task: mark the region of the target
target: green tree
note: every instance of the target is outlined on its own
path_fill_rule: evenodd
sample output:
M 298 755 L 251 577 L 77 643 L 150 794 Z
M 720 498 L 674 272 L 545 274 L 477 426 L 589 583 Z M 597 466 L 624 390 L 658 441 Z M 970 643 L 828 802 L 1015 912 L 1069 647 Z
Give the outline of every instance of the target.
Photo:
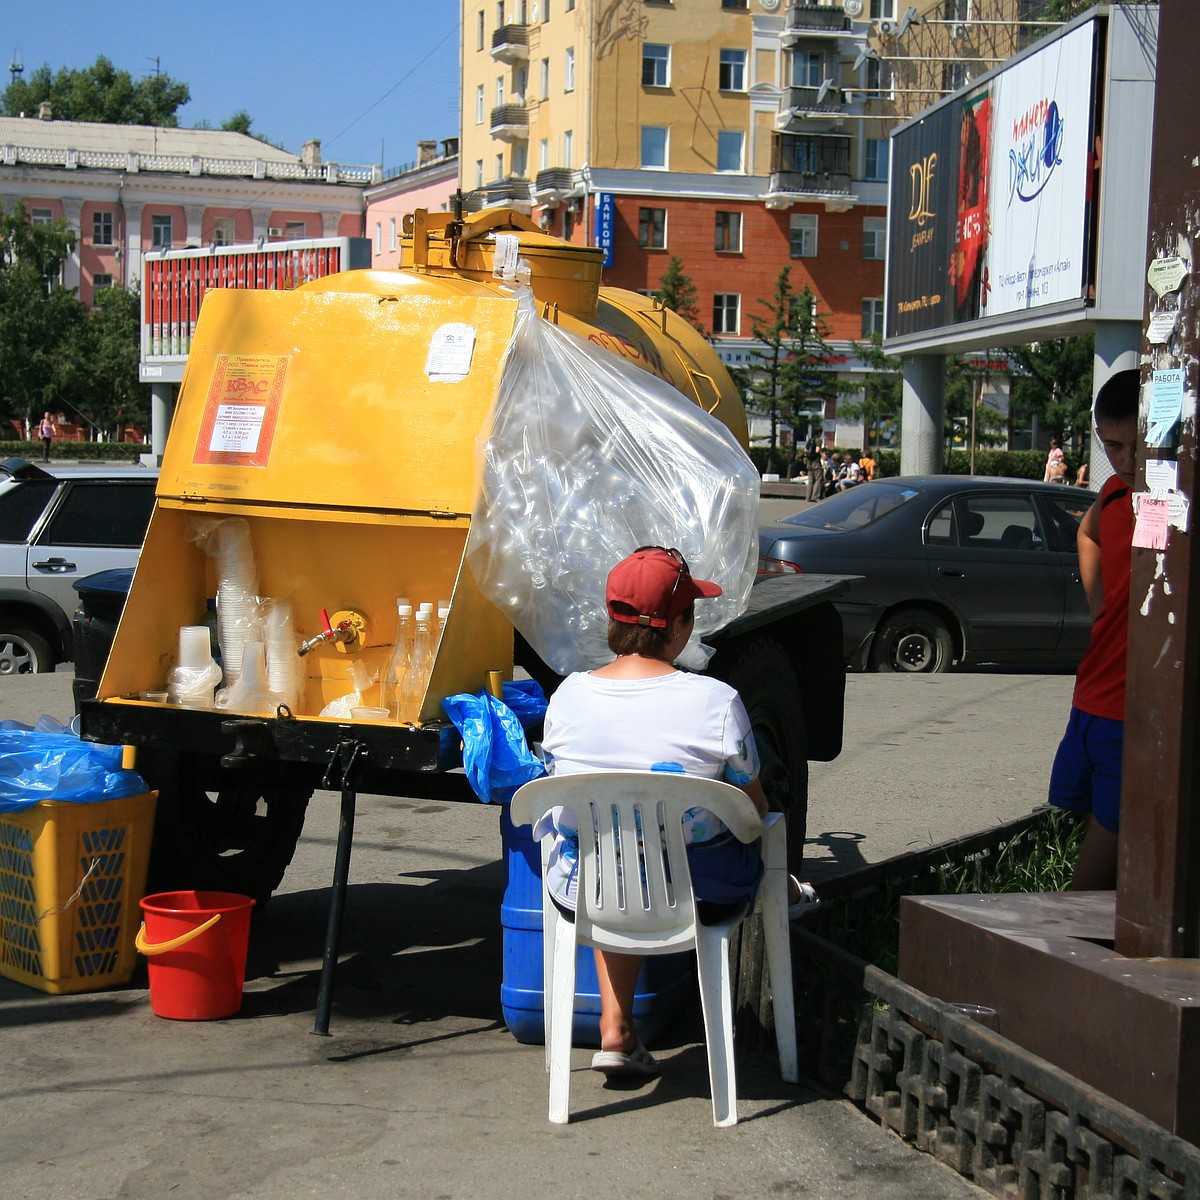
M 129 72 L 118 69 L 102 54 L 92 66 L 80 69 L 63 67 L 53 74 L 48 64 L 35 68 L 27 79 L 13 79 L 0 97 L 0 108 L 6 116 L 36 115 L 41 102 L 50 101 L 54 119 L 140 125 L 178 126 L 177 110 L 191 98 L 188 86 L 160 72 L 135 81 Z
M 0 416 L 31 421 L 54 406 L 70 356 L 66 349 L 78 335 L 86 313 L 73 291 L 60 282 L 62 262 L 75 244 L 74 232 L 65 220 L 44 224 L 31 224 L 22 202 L 0 211 Z
M 666 272 L 659 278 L 660 287 L 655 293 L 655 297 L 664 307 L 673 311 L 699 332 L 705 334 L 697 305 L 698 294 L 694 283 L 684 270 L 682 258 L 673 255 L 669 261 Z
M 870 369 L 862 389 L 862 400 L 847 402 L 839 399 L 838 411 L 840 416 L 864 422 L 864 441 L 866 449 L 879 448 L 881 430 L 884 423 L 897 421 L 901 413 L 903 394 L 902 364 L 900 358 L 887 355 L 882 348 L 882 335 L 873 331 L 866 343 L 851 342 L 852 351 Z
M 966 445 L 978 447 L 1003 445 L 1007 440 L 1007 423 L 1000 411 L 988 403 L 984 394 L 985 383 L 1002 373 L 990 365 L 1000 358 L 992 351 L 977 357 L 947 357 L 945 367 L 944 410 L 947 463 L 957 437 Z
M 250 136 L 254 136 L 251 131 L 252 119 L 248 112 L 243 109 L 239 109 L 220 125 L 222 130 L 236 132 Z
M 1012 348 L 1009 353 L 1019 368 L 1019 374 L 1014 378 L 1012 396 L 1014 411 L 1027 418 L 1036 416 L 1040 425 L 1065 443 L 1070 441 L 1078 445 L 1090 435 L 1091 428 L 1094 340 L 1093 335 L 1078 335 L 1062 339 L 1053 339 Z
M 751 365 L 738 373 L 738 382 L 747 396 L 749 409 L 770 418 L 768 460 L 774 469 L 782 465 L 782 456 L 778 454 L 780 424 L 813 415 L 813 405 L 823 408 L 826 397 L 834 388 L 833 353 L 826 340 L 830 330 L 811 289 L 807 285 L 797 294 L 790 282 L 790 266 L 782 267 L 771 297 L 758 300 L 763 314 L 751 317 L 751 330 L 758 344 L 750 350 Z

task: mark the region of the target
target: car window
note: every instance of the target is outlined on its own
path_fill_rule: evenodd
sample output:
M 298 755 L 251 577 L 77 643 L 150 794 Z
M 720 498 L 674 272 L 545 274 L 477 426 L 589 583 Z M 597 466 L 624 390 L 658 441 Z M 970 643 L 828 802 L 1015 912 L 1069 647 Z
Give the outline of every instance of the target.
M 133 482 L 105 481 L 75 481 L 54 513 L 39 541 L 44 544 L 85 546 L 139 547 L 143 541 L 154 501 L 153 480 Z
M 959 544 L 964 547 L 1010 552 L 1040 551 L 1046 549 L 1046 541 L 1032 496 L 997 493 L 961 496 L 954 501 L 959 527 Z
M 1088 499 L 1069 495 L 1065 496 L 1043 496 L 1042 501 L 1049 516 L 1049 521 L 1059 550 L 1074 552 L 1077 547 L 1077 536 L 1079 524 L 1092 502 Z
M 929 520 L 926 536 L 928 544 L 935 545 L 957 545 L 957 533 L 954 504 L 950 502 L 942 506 Z
M 57 487 L 57 481 L 48 479 L 19 484 L 0 495 L 0 542 L 11 543 L 25 543 Z
M 805 527 L 846 531 L 857 529 L 879 520 L 920 494 L 913 488 L 876 481 L 858 486 L 829 498 L 797 515 L 787 518 L 785 523 Z

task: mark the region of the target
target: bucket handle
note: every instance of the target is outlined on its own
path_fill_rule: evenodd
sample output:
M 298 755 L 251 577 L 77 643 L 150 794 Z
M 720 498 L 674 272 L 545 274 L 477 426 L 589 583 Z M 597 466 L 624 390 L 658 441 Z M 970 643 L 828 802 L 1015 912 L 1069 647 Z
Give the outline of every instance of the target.
M 145 939 L 146 927 L 143 921 L 135 938 L 135 944 L 138 951 L 147 956 L 159 955 L 177 949 L 198 937 L 218 922 L 223 914 L 218 912 L 194 928 L 170 940 L 155 944 L 148 943 Z

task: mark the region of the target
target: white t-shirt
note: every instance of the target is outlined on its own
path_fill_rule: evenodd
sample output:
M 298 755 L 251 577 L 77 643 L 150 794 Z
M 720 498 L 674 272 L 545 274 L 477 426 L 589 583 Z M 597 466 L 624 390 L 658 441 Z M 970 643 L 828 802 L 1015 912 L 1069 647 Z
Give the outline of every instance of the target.
M 558 775 L 611 770 L 663 771 L 725 780 L 740 787 L 758 776 L 759 762 L 748 716 L 738 693 L 726 683 L 706 676 L 680 672 L 644 679 L 612 679 L 583 672 L 570 675 L 551 697 L 545 719 L 542 745 L 548 771 Z M 558 808 L 533 830 L 536 839 L 552 826 L 559 835 L 551 854 L 545 882 L 555 898 L 573 909 L 577 860 L 576 829 L 573 814 Z M 682 823 L 686 842 L 705 842 L 727 831 L 723 823 L 702 807 L 688 810 Z

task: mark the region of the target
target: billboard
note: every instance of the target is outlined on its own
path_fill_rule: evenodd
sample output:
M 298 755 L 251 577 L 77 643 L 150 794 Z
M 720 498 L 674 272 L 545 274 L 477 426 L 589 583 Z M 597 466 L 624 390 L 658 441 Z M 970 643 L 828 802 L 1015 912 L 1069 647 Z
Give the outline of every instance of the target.
M 892 140 L 892 187 L 889 211 L 889 256 L 885 335 L 893 338 L 1085 298 L 1089 284 L 1088 244 L 1095 163 L 1093 100 L 1097 48 L 1095 20 L 1079 25 L 896 132 Z

